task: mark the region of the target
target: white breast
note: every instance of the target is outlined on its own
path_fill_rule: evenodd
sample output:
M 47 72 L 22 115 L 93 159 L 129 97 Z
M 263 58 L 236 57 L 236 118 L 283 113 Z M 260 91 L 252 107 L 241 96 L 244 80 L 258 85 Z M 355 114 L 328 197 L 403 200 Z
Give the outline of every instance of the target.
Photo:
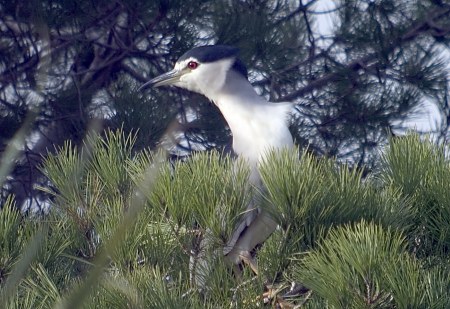
M 288 115 L 291 105 L 284 103 L 270 103 L 263 100 L 255 101 L 254 98 L 246 103 L 234 97 L 223 96 L 217 104 L 225 118 L 233 135 L 233 149 L 239 155 L 247 159 L 251 165 L 256 164 L 262 159 L 269 150 L 293 146 L 293 140 L 288 128 Z

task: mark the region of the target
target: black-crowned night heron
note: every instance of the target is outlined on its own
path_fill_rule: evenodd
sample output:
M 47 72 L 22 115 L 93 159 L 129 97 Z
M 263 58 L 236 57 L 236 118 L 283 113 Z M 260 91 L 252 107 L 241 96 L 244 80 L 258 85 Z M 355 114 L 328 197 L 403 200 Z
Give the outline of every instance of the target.
M 174 69 L 147 82 L 141 88 L 148 86 L 157 87 L 165 85 L 172 85 L 202 94 L 212 101 L 221 111 L 232 133 L 233 139 L 233 149 L 236 154 L 245 158 L 251 167 L 250 182 L 256 186 L 260 186 L 260 178 L 258 170 L 258 165 L 269 150 L 293 146 L 293 140 L 288 127 L 288 114 L 292 106 L 292 103 L 270 103 L 262 97 L 257 94 L 247 78 L 247 70 L 243 64 L 238 58 L 238 49 L 230 46 L 220 45 L 213 45 L 193 48 L 181 56 L 175 64 Z M 255 247 L 265 241 L 276 228 L 276 224 L 266 212 L 259 209 L 252 203 L 249 210 L 244 214 L 241 222 L 237 227 L 227 245 L 223 250 L 225 256 L 232 264 L 238 264 L 243 261 L 251 266 L 253 270 L 257 272 L 256 266 L 253 261 L 250 254 Z

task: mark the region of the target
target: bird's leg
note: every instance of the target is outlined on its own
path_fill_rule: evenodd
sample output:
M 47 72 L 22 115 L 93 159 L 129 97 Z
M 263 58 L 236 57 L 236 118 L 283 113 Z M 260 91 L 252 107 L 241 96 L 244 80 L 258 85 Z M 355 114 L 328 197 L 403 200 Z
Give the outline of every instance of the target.
M 244 253 L 242 251 L 240 257 L 243 263 L 250 267 L 255 274 L 255 275 L 259 275 L 258 267 L 256 262 L 248 251 Z
M 226 256 L 229 262 L 235 266 L 235 274 L 240 275 L 240 271 L 237 266 L 241 262 L 249 266 L 256 275 L 259 275 L 258 267 L 250 252 L 252 252 L 258 245 L 263 243 L 274 231 L 277 225 L 275 221 L 269 216 L 269 214 L 264 211 L 260 213 L 245 231 L 236 243 L 233 248 Z

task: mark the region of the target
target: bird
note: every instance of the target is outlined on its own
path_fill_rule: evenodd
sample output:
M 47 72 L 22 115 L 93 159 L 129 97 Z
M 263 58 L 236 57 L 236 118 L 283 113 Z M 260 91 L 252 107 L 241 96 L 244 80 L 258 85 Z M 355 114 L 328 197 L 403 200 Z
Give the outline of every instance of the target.
M 289 128 L 288 118 L 293 106 L 291 102 L 271 103 L 257 93 L 248 79 L 248 72 L 246 67 L 239 57 L 239 49 L 233 46 L 223 45 L 207 45 L 193 48 L 178 58 L 173 69 L 146 82 L 139 88 L 167 86 L 171 85 L 203 95 L 218 107 L 232 134 L 232 149 L 235 155 L 244 159 L 248 164 L 250 168 L 249 182 L 256 187 L 261 187 L 262 183 L 258 168 L 271 150 L 293 147 L 294 143 Z M 242 214 L 242 218 L 235 228 L 231 237 L 223 249 L 223 254 L 230 263 L 235 266 L 243 262 L 251 267 L 254 272 L 258 273 L 256 262 L 252 258 L 251 253 L 256 247 L 266 241 L 278 225 L 269 213 L 256 206 L 255 202 L 251 202 L 246 212 Z

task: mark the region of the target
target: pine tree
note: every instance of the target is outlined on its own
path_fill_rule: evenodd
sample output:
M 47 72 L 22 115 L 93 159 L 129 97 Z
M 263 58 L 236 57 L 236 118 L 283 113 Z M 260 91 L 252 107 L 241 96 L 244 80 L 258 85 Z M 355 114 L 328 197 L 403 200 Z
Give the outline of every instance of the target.
M 450 37 L 450 5 L 445 1 L 369 1 L 341 0 L 331 12 L 336 20 L 330 37 L 322 37 L 314 30 L 323 13 L 316 10 L 317 0 L 301 1 L 137 1 L 0 1 L 0 154 L 0 308 L 127 308 L 250 308 L 268 306 L 316 308 L 449 308 L 450 170 L 447 141 L 449 132 L 448 80 L 445 57 Z M 273 101 L 292 101 L 297 103 L 290 128 L 299 147 L 293 151 L 271 154 L 261 168 L 264 189 L 259 191 L 246 183 L 246 162 L 236 162 L 221 154 L 229 141 L 229 132 L 219 112 L 203 98 L 183 91 L 136 91 L 141 83 L 171 67 L 175 59 L 191 47 L 213 43 L 239 46 L 242 60 L 249 68 L 251 82 L 261 94 Z M 260 274 L 255 277 L 247 267 L 238 278 L 219 255 L 208 252 L 213 270 L 206 279 L 208 290 L 199 293 L 190 278 L 189 259 L 197 237 L 207 234 L 213 241 L 212 251 L 222 248 L 246 204 L 257 193 L 260 205 L 272 213 L 279 227 L 256 253 Z M 442 121 L 431 139 L 422 132 L 405 134 L 402 122 L 421 106 L 425 99 L 439 107 Z
M 270 156 L 261 169 L 265 188 L 260 202 L 272 210 L 279 227 L 256 254 L 261 274 L 254 276 L 248 268 L 238 278 L 219 256 L 211 254 L 214 271 L 207 277 L 207 291 L 199 293 L 190 280 L 189 259 L 193 242 L 198 235 L 209 231 L 216 249 L 220 249 L 252 192 L 244 180 L 248 172 L 243 162 L 238 169 L 229 158 L 222 159 L 217 152 L 200 152 L 183 162 L 170 163 L 162 152 L 131 152 L 137 137 L 118 131 L 89 137 L 83 147 L 76 147 L 69 143 L 47 158 L 42 168 L 53 184 L 51 188 L 41 188 L 54 196 L 48 215 L 31 217 L 17 211 L 11 198 L 0 213 L 1 251 L 1 306 L 8 308 L 86 307 L 91 308 L 122 307 L 145 308 L 218 308 L 227 307 L 253 308 L 265 302 L 287 307 L 300 306 L 308 308 L 447 308 L 450 304 L 450 273 L 448 251 L 450 246 L 448 178 L 450 171 L 447 148 L 419 138 L 417 134 L 391 140 L 383 155 L 383 162 L 376 174 L 362 179 L 362 171 L 326 158 L 319 158 L 307 151 L 290 151 Z M 297 285 L 291 296 L 287 298 L 292 281 Z
M 362 165 L 368 170 L 375 169 L 380 146 L 386 145 L 390 130 L 400 135 L 404 128 L 402 121 L 421 108 L 425 99 L 436 104 L 442 114 L 436 133 L 442 142 L 448 139 L 448 86 L 444 53 L 448 48 L 450 25 L 449 19 L 450 5 L 444 1 L 368 1 L 342 0 L 329 12 L 318 12 L 316 0 L 294 2 L 289 0 L 241 1 L 118 1 L 111 3 L 107 1 L 12 1 L 0 1 L 0 29 L 2 38 L 0 64 L 0 150 L 5 157 L 4 162 L 15 162 L 0 173 L 2 203 L 9 194 L 14 194 L 19 207 L 26 205 L 45 205 L 46 196 L 34 187 L 45 185 L 46 179 L 39 169 L 43 159 L 68 140 L 79 146 L 90 131 L 121 128 L 128 132 L 139 129 L 136 145 L 139 149 L 162 146 L 178 157 L 199 149 L 223 148 L 229 141 L 229 132 L 218 110 L 203 98 L 184 92 L 136 91 L 140 84 L 170 68 L 179 56 L 194 46 L 215 43 L 235 45 L 240 48 L 242 61 L 249 67 L 251 81 L 261 94 L 274 101 L 293 101 L 297 104 L 291 127 L 298 144 L 322 156 L 335 157 L 342 161 Z M 323 15 L 335 20 L 330 37 L 323 37 L 317 31 Z

